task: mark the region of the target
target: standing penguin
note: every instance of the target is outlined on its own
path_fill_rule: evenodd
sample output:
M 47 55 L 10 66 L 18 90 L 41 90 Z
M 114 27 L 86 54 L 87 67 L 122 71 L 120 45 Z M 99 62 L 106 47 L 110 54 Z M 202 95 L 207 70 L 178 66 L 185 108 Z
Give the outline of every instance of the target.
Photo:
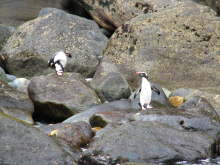
M 148 75 L 144 72 L 136 72 L 142 79 L 140 92 L 140 101 L 139 105 L 141 108 L 141 110 L 144 110 L 148 108 L 153 108 L 150 105 L 152 94 L 152 90 L 153 90 L 159 94 L 160 94 L 160 93 L 159 89 L 155 88 L 156 87 L 151 87 L 151 85 L 149 81 L 148 80 Z
M 67 61 L 67 57 L 71 57 L 70 58 L 72 57 L 71 54 L 67 53 L 63 51 L 58 51 L 60 52 L 56 52 L 54 56 L 54 57 L 51 58 L 48 62 L 48 66 L 55 69 L 56 72 L 58 76 L 59 76 L 63 75 L 64 69 L 66 65 Z

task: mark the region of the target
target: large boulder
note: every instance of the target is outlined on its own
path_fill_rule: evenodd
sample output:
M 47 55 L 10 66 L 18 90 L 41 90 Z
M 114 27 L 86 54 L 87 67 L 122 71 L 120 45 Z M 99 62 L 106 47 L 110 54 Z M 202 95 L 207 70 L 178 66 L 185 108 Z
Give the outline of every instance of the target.
M 46 134 L 50 136 L 54 136 L 61 144 L 65 143 L 66 144 L 71 148 L 73 148 L 76 150 L 80 150 L 80 147 L 82 147 L 89 143 L 94 135 L 94 133 L 93 133 L 90 125 L 84 122 L 77 122 L 75 123 L 60 123 L 56 124 L 44 125 L 40 126 L 39 129 L 46 133 Z
M 0 160 L 0 164 L 6 164 L 15 165 L 19 164 L 26 165 L 40 165 L 38 164 L 45 165 L 51 164 L 70 165 L 76 165 L 73 158 L 58 145 L 54 140 L 43 133 L 36 128 L 30 126 L 23 123 L 12 120 L 6 117 L 0 113 L 0 148 L 1 146 L 0 155 L 1 155 Z
M 169 162 L 179 160 L 191 160 L 208 157 L 218 154 L 215 149 L 217 147 L 216 142 L 216 136 L 210 136 L 200 131 L 183 130 L 174 128 L 174 127 L 158 122 L 154 121 L 135 121 L 130 123 L 126 123 L 119 126 L 115 126 L 109 129 L 98 132 L 86 153 L 81 159 L 87 158 L 87 163 L 94 162 L 94 157 L 105 157 L 107 161 L 117 162 L 119 163 L 124 161 L 139 162 L 150 162 L 154 163 Z M 218 134 L 220 128 L 216 127 L 218 130 Z
M 0 112 L 1 112 L 19 120 L 21 120 L 30 124 L 34 124 L 33 123 L 32 115 L 34 111 L 34 106 L 32 102 L 29 97 L 25 94 L 14 89 L 8 85 L 3 81 L 0 80 Z
M 47 63 L 53 54 L 61 49 L 67 51 L 72 54 L 73 57 L 68 61 L 68 66 L 64 69 L 67 71 L 74 71 L 82 73 L 86 76 L 90 76 L 94 74 L 96 66 L 98 65 L 102 51 L 105 47 L 107 42 L 107 38 L 103 35 L 98 26 L 95 22 L 86 19 L 81 17 L 72 15 L 65 12 L 61 10 L 53 8 L 45 8 L 47 9 L 42 9 L 39 15 L 36 19 L 29 21 L 19 26 L 12 36 L 8 40 L 8 41 L 3 48 L 1 53 L 7 60 L 6 67 L 9 73 L 23 77 L 36 75 L 40 75 L 53 71 L 47 67 Z
M 159 12 L 155 12 L 151 14 L 146 14 L 140 15 L 132 19 L 116 30 L 116 31 L 111 38 L 105 51 L 104 56 L 108 56 L 118 67 L 121 72 L 125 75 L 129 83 L 137 81 L 137 77 L 132 74 L 136 71 L 145 71 L 149 73 L 152 81 L 170 89 L 183 86 L 186 87 L 214 87 L 219 88 L 220 78 L 220 72 L 218 59 L 220 54 L 218 50 L 220 42 L 220 31 L 218 31 L 216 27 L 220 26 L 220 20 L 215 15 L 216 13 L 208 7 L 191 2 L 185 1 L 187 2 L 178 2 L 178 5 L 172 8 L 165 9 Z
M 127 21 L 136 16 L 144 13 L 148 13 L 157 12 L 164 9 L 164 8 L 168 8 L 172 6 L 178 5 L 178 1 L 174 0 L 156 0 L 158 1 L 150 0 L 108 0 L 104 1 L 96 0 L 90 1 L 92 0 L 77 0 L 76 2 L 80 4 L 91 16 L 99 25 L 109 30 L 114 30 L 118 27 L 122 25 Z
M 58 76 L 54 73 L 45 76 L 44 75 L 35 77 L 32 78 L 30 83 L 28 87 L 28 91 L 29 95 L 35 106 L 35 115 L 39 116 L 47 120 L 51 119 L 61 121 L 79 112 L 84 110 L 93 105 L 100 103 L 100 101 L 95 92 L 90 88 L 88 86 L 83 78 L 80 74 L 76 73 L 66 73 L 62 76 Z
M 130 97 L 131 91 L 131 90 L 129 85 L 124 76 L 120 73 L 115 65 L 110 62 L 106 60 L 104 61 L 102 61 L 100 65 L 98 67 L 93 78 L 93 79 L 90 84 L 96 91 L 99 96 L 102 100 L 103 101 L 110 101 L 117 100 Z

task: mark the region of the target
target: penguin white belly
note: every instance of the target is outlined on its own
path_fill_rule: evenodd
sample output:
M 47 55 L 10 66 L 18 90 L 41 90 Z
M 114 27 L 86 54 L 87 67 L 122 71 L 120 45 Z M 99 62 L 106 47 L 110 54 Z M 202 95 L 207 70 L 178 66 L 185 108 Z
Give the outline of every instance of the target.
M 64 69 L 65 65 L 66 67 L 67 59 L 66 55 L 62 52 L 57 52 L 59 53 L 55 55 L 54 59 L 54 63 L 58 62 L 56 61 L 60 61 L 60 62 Z
M 148 109 L 150 107 L 149 105 L 151 101 L 151 97 L 152 93 L 151 86 L 149 82 L 150 81 L 146 81 L 148 80 L 144 78 L 143 77 L 142 82 L 140 96 L 140 103 L 142 107 L 143 108 L 145 109 L 144 105 L 147 105 Z
M 57 73 L 57 75 L 62 75 L 63 74 L 63 70 L 61 66 L 59 64 L 55 64 L 55 69 Z

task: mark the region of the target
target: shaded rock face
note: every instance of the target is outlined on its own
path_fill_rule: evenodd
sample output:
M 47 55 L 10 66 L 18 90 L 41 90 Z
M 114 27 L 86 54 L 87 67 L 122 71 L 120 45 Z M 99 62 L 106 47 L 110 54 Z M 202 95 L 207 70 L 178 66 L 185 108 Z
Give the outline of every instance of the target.
M 9 73 L 23 77 L 38 75 L 40 75 L 53 71 L 50 69 L 48 69 L 47 64 L 48 60 L 53 56 L 55 52 L 62 50 L 67 51 L 72 54 L 72 58 L 68 60 L 68 64 L 64 71 L 74 71 L 82 73 L 86 76 L 94 74 L 96 66 L 98 65 L 101 54 L 106 45 L 107 39 L 101 32 L 98 26 L 95 22 L 76 16 L 67 13 L 61 10 L 57 9 L 50 8 L 46 8 L 41 10 L 39 17 L 33 20 L 29 21 L 22 25 L 18 27 L 14 34 L 10 37 L 2 50 L 0 54 L 5 56 L 7 59 L 6 67 Z
M 13 165 L 17 164 L 30 165 L 28 164 L 36 165 L 40 164 L 44 165 L 57 163 L 63 165 L 69 165 L 76 164 L 70 156 L 69 154 L 68 154 L 56 144 L 54 140 L 49 137 L 35 128 L 24 124 L 20 122 L 17 122 L 6 117 L 0 114 L 0 148 L 1 146 L 0 155 L 1 155 L 0 162 L 2 164 L 8 164 Z
M 99 99 L 93 90 L 89 88 L 83 78 L 77 73 L 64 73 L 64 75 L 60 77 L 55 74 L 51 74 L 44 76 L 40 76 L 32 78 L 30 83 L 28 87 L 28 91 L 29 95 L 33 102 L 35 106 L 36 115 L 45 119 L 49 119 L 61 121 L 74 114 L 84 110 L 93 105 L 100 103 Z
M 61 123 L 44 126 L 40 127 L 40 129 L 50 136 L 54 136 L 56 138 L 60 141 L 65 143 L 71 147 L 79 150 L 80 148 L 81 147 L 89 143 L 94 134 L 93 133 L 90 125 L 84 122 L 77 122 L 75 123 Z
M 155 1 L 151 0 L 108 0 L 104 1 L 94 0 L 93 1 L 89 0 L 78 0 L 77 2 L 90 13 L 91 17 L 101 26 L 105 28 L 110 30 L 114 30 L 118 27 L 125 23 L 125 22 L 138 15 L 143 14 L 154 12 L 157 12 L 165 8 L 169 8 L 171 6 L 178 5 L 177 1 L 173 0 L 159 0 Z
M 42 9 L 40 8 L 50 7 L 61 8 L 61 2 L 64 0 L 37 0 L 39 1 L 31 0 L 17 0 L 15 1 L 1 0 L 0 5 L 0 23 L 15 26 L 19 25 L 25 22 L 35 18 L 40 10 Z
M 110 101 L 117 100 L 125 98 L 128 98 L 130 95 L 131 91 L 130 87 L 128 83 L 124 77 L 118 70 L 116 66 L 110 62 L 106 61 L 102 61 L 100 65 L 99 65 L 93 78 L 93 79 L 90 84 L 94 88 L 101 99 L 103 101 Z
M 215 10 L 218 14 L 219 16 L 220 12 L 220 2 L 217 0 L 198 0 L 196 1 L 202 4 L 210 6 L 211 8 Z
M 7 40 L 12 34 L 15 30 L 15 28 L 13 27 L 0 24 L 0 50 L 1 50 L 4 44 Z
M 99 136 L 95 138 L 94 142 L 92 142 L 89 149 L 87 154 L 81 159 L 87 158 L 87 163 L 90 162 L 95 161 L 96 153 L 99 153 L 99 156 L 103 155 L 114 161 L 117 162 L 129 161 L 134 162 L 152 162 L 156 163 L 163 162 L 168 162 L 174 160 L 192 160 L 197 158 L 201 158 L 215 154 L 213 147 L 215 147 L 215 138 L 199 132 L 182 131 L 169 126 L 158 122 L 140 121 L 134 121 L 136 122 L 127 123 L 120 126 L 109 129 Z M 108 136 L 111 135 L 111 138 Z
M 218 49 L 220 41 L 218 28 L 220 24 L 218 17 L 215 17 L 215 13 L 210 8 L 191 2 L 185 1 L 187 2 L 181 2 L 175 7 L 150 14 L 146 14 L 140 15 L 132 19 L 116 30 L 116 31 L 111 38 L 105 51 L 104 56 L 108 56 L 117 65 L 119 69 L 126 77 L 129 82 L 137 82 L 137 77 L 135 77 L 130 73 L 137 71 L 145 71 L 150 74 L 151 80 L 165 87 L 172 89 L 183 86 L 186 87 L 205 87 L 209 86 L 218 88 L 220 80 L 219 69 L 219 53 Z
M 34 106 L 32 102 L 27 95 L 23 93 L 18 91 L 7 85 L 7 84 L 0 80 L 0 112 L 4 113 L 10 116 L 19 120 L 21 120 L 30 124 L 33 124 L 32 114 L 34 111 Z

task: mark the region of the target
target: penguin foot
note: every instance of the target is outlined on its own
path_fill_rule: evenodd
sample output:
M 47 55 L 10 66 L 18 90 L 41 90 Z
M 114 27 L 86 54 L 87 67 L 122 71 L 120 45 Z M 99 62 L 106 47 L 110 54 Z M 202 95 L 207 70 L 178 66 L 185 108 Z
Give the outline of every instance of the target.
M 154 108 L 148 104 L 147 106 L 147 110 L 148 109 Z
M 57 74 L 58 76 L 62 76 L 63 74 L 63 72 L 57 72 Z
M 143 110 L 144 108 L 144 110 L 153 108 L 154 107 L 150 106 L 150 104 L 145 104 L 142 109 Z

